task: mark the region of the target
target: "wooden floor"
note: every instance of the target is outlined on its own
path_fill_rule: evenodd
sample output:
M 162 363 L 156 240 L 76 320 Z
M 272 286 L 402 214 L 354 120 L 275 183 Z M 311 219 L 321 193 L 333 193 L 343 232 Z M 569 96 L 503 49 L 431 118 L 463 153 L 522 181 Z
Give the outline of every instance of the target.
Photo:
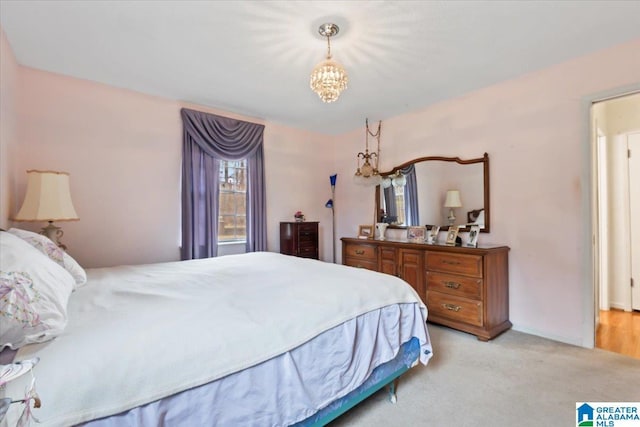
M 640 359 L 640 311 L 627 312 L 613 309 L 609 311 L 600 311 L 600 322 L 597 328 L 596 337 L 596 347 L 602 349 L 619 353 Z

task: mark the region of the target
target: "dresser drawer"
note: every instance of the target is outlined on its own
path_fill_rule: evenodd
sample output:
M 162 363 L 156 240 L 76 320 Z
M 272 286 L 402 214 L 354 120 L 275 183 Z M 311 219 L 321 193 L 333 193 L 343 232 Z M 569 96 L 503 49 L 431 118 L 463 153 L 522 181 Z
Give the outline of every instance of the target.
M 298 234 L 298 238 L 299 242 L 308 242 L 313 243 L 317 242 L 318 238 L 318 236 L 317 231 L 313 230 L 300 230 Z
M 315 222 L 311 222 L 305 223 L 307 222 L 302 222 L 298 224 L 298 231 L 300 234 L 307 233 L 317 233 L 317 223 Z
M 427 291 L 427 306 L 429 315 L 437 316 L 447 318 L 455 321 L 477 326 L 483 326 L 483 317 L 482 302 L 432 291 Z
M 360 244 L 347 244 L 345 248 L 345 254 L 347 257 L 351 257 L 369 260 L 372 262 L 377 264 L 376 247 L 372 245 Z
M 316 248 L 317 246 L 317 239 L 300 239 L 298 242 L 298 246 L 299 248 L 308 247 Z
M 443 252 L 431 252 L 427 251 L 425 262 L 427 270 L 466 275 L 477 277 L 483 277 L 482 256 L 477 255 L 459 254 L 455 254 Z
M 379 249 L 380 251 L 380 255 L 382 260 L 386 260 L 391 261 L 395 263 L 396 259 L 396 253 L 397 253 L 395 248 L 385 248 L 383 247 Z
M 302 257 L 311 258 L 317 258 L 317 247 L 310 245 L 306 246 L 300 246 L 298 249 L 298 256 Z
M 363 268 L 368 269 L 373 271 L 377 271 L 377 262 L 359 258 L 345 258 L 344 265 L 350 266 L 358 268 Z
M 482 279 L 436 272 L 427 271 L 426 276 L 426 287 L 427 291 L 433 291 L 442 292 L 447 294 L 470 298 L 480 299 L 482 295 Z

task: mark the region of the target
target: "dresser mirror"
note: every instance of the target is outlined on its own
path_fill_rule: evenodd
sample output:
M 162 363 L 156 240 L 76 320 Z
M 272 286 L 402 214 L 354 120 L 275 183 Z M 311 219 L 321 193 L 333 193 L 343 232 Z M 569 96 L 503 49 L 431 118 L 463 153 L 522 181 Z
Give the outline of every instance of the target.
M 465 160 L 455 157 L 447 157 L 433 156 L 414 159 L 395 167 L 389 171 L 380 172 L 383 179 L 381 184 L 376 187 L 376 202 L 377 222 L 387 222 L 390 228 L 404 228 L 410 226 L 437 225 L 444 229 L 452 224 L 460 226 L 460 231 L 469 231 L 471 225 L 479 225 L 481 232 L 490 232 L 489 179 L 489 158 L 486 152 L 483 157 Z

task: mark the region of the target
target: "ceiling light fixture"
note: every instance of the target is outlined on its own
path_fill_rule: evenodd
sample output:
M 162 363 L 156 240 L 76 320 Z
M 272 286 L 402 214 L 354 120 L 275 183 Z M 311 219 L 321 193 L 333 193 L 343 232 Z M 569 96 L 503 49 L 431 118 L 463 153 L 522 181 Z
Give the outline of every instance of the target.
M 319 63 L 313 70 L 310 77 L 310 86 L 313 91 L 317 93 L 321 100 L 326 103 L 330 103 L 336 101 L 343 90 L 347 88 L 348 78 L 347 73 L 341 65 L 332 59 L 330 42 L 330 38 L 338 34 L 339 28 L 336 24 L 330 23 L 325 23 L 319 27 L 318 31 L 320 35 L 327 38 L 328 49 L 326 59 Z
M 378 170 L 380 147 L 380 143 L 381 121 L 379 121 L 377 130 L 374 134 L 369 130 L 368 119 L 366 119 L 366 143 L 365 152 L 359 152 L 357 155 L 357 169 L 353 180 L 360 185 L 370 185 L 374 186 L 379 184 L 383 181 Z M 368 144 L 368 137 L 371 136 L 377 139 L 377 151 L 375 152 L 369 153 Z M 360 159 L 364 160 L 363 166 L 360 166 Z

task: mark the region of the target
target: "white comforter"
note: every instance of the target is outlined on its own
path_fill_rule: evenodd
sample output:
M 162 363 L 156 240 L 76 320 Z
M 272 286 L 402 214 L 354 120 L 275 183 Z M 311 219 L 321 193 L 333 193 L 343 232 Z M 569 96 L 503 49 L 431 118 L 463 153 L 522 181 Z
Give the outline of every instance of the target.
M 259 363 L 296 347 L 313 337 L 353 317 L 390 304 L 419 302 L 426 318 L 426 308 L 412 288 L 398 278 L 364 270 L 272 253 L 261 252 L 202 260 L 88 270 L 88 285 L 73 293 L 69 302 L 69 323 L 64 333 L 54 341 L 22 348 L 16 356 L 17 361 L 37 355 L 42 359 L 35 371 L 37 386 L 44 405 L 34 413 L 47 425 L 68 425 L 117 413 L 208 382 Z M 20 396 L 24 387 L 16 381 L 6 389 L 8 396 Z M 426 364 L 429 343 L 425 341 L 421 357 Z

